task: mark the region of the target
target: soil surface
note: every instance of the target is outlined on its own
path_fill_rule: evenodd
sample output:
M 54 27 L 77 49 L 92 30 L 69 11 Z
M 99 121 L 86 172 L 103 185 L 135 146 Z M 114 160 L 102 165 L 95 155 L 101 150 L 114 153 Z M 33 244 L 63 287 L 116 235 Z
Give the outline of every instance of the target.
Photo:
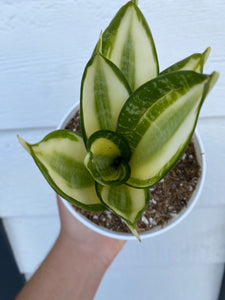
M 187 204 L 192 194 L 195 189 L 201 174 L 201 170 L 197 160 L 194 146 L 192 141 L 191 141 L 180 161 L 178 163 L 173 170 L 168 173 L 167 176 L 158 183 L 150 188 L 150 201 L 148 206 L 140 218 L 136 226 L 137 231 L 140 232 L 147 231 L 159 225 L 163 227 L 168 221 L 179 213 Z M 74 206 L 75 209 L 94 223 L 116 232 L 130 232 L 130 231 L 124 222 L 112 212 L 108 210 L 101 212 L 93 212 L 87 211 L 78 207 Z M 66 128 L 76 132 L 81 133 L 80 124 L 80 116 L 78 111 L 68 124 Z

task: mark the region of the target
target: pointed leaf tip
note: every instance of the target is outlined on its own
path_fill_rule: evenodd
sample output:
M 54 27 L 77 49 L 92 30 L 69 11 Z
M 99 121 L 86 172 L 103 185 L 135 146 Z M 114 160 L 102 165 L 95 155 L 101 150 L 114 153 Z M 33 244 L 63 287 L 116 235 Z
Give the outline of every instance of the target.
M 160 75 L 176 71 L 189 70 L 195 71 L 196 72 L 203 73 L 203 68 L 208 58 L 211 51 L 211 48 L 209 47 L 202 53 L 195 53 L 183 59 L 172 65 L 160 73 Z
M 31 151 L 28 143 L 18 135 L 17 136 L 17 137 L 20 143 L 29 154 L 31 154 Z
M 209 47 L 207 48 L 206 49 L 202 54 L 202 56 L 203 66 L 205 64 L 209 56 L 211 51 L 211 47 Z
M 219 73 L 215 71 L 210 75 L 208 77 L 208 81 L 205 86 L 205 91 L 203 97 L 203 101 L 205 98 L 212 89 L 216 83 L 219 77 Z
M 72 203 L 86 210 L 97 211 L 105 210 L 105 208 L 101 203 L 95 191 L 95 182 L 84 165 L 83 161 L 86 154 L 86 149 L 81 137 L 72 131 L 68 130 L 57 130 L 50 133 L 38 143 L 30 145 L 20 137 L 18 135 L 18 138 L 21 144 L 30 154 L 43 175 L 47 181 L 57 194 Z
M 136 189 L 129 186 L 125 184 L 117 186 L 104 186 L 96 183 L 96 191 L 98 196 L 100 200 L 108 209 L 112 211 L 122 219 L 126 224 L 131 231 L 138 239 L 140 242 L 140 238 L 135 227 L 144 210 L 145 210 L 149 202 L 150 196 L 149 189 Z
M 117 122 L 118 116 L 124 104 L 130 95 L 131 94 L 131 90 L 125 78 L 119 69 L 110 61 L 98 52 L 97 52 L 88 63 L 84 72 L 81 85 L 81 97 L 80 101 L 81 111 L 81 124 L 84 142 L 95 132 L 99 130 L 110 130 L 115 131 Z
M 96 50 L 97 54 L 102 54 L 102 33 L 103 35 L 102 31 L 102 29 L 99 36 L 98 44 L 97 42 Z
M 103 33 L 102 55 L 111 61 L 121 70 L 128 82 L 132 90 L 135 90 L 144 83 L 158 75 L 159 71 L 158 60 L 154 41 L 148 24 L 144 16 L 137 5 L 139 1 L 133 0 L 123 6 L 117 13 Z M 96 47 L 93 53 L 96 54 Z
M 130 225 L 125 221 L 124 221 L 132 233 L 138 240 L 140 243 L 141 241 L 141 239 L 135 227 L 135 226 Z
M 220 74 L 218 73 L 220 72 L 214 71 L 211 76 L 214 78 L 215 84 L 218 79 Z

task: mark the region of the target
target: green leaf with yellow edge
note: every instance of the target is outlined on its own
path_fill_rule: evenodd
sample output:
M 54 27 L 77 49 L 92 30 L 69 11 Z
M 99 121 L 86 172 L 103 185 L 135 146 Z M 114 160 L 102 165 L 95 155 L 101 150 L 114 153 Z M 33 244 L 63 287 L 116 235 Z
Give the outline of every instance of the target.
M 18 136 L 18 138 L 21 144 L 33 158 L 42 173 L 52 188 L 62 197 L 72 203 L 84 209 L 94 211 L 100 211 L 105 209 L 104 205 L 100 202 L 95 190 L 95 182 L 84 165 L 84 159 L 87 153 L 82 137 L 72 131 L 66 130 L 57 130 L 47 135 L 41 142 L 34 144 L 30 144 Z
M 102 130 L 96 132 L 88 139 L 87 143 L 87 147 L 88 153 L 85 158 L 85 165 L 95 180 L 100 183 L 104 185 L 118 185 L 126 182 L 130 175 L 130 168 L 128 164 L 128 161 L 130 157 L 130 151 L 129 147 L 125 141 L 123 137 L 116 133 L 111 131 Z
M 131 169 L 131 173 L 130 177 L 126 183 L 134 187 L 144 188 L 153 185 L 163 178 L 176 164 L 181 157 L 187 146 L 191 138 L 195 128 L 201 106 L 207 94 L 217 80 L 219 74 L 215 72 L 210 75 L 205 75 L 191 71 L 180 71 L 166 74 L 158 77 L 140 87 L 137 91 L 133 93 L 124 106 L 119 117 L 117 131 L 118 133 L 122 134 L 128 143 L 132 153 L 129 163 Z
M 81 121 L 82 133 L 85 143 L 90 136 L 95 132 L 101 130 L 110 130 L 115 131 L 118 117 L 123 105 L 131 93 L 129 85 L 121 72 L 114 64 L 104 57 L 98 52 L 88 63 L 85 69 L 81 86 L 81 98 L 80 105 Z M 101 38 L 98 47 L 99 51 L 101 48 Z
M 166 69 L 162 72 L 159 74 L 161 75 L 172 72 L 176 71 L 187 70 L 193 71 L 201 73 L 203 72 L 204 63 L 205 64 L 210 53 L 211 49 L 209 46 L 203 53 L 197 53 L 193 54 L 182 60 L 178 62 Z
M 106 207 L 107 207 L 123 219 L 131 230 L 134 235 L 140 240 L 137 232 L 135 228 L 135 225 L 143 212 L 146 208 L 149 202 L 150 194 L 149 189 L 137 189 L 124 184 L 116 186 L 103 186 L 97 183 L 96 184 L 96 190 L 99 197 Z
M 102 54 L 116 65 L 122 72 L 126 78 L 132 90 L 136 90 L 139 86 L 157 76 L 159 72 L 158 59 L 154 43 L 150 29 L 142 13 L 137 5 L 137 1 L 130 1 L 120 9 L 102 35 Z M 96 53 L 97 46 L 94 52 Z

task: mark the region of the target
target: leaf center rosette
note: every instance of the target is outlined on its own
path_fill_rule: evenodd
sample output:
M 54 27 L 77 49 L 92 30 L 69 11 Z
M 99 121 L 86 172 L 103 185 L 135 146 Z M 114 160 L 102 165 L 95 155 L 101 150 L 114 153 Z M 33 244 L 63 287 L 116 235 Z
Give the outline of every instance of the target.
M 126 182 L 130 176 L 130 168 L 128 162 L 130 158 L 131 154 L 130 149 L 128 145 L 124 139 L 120 134 L 110 131 L 106 130 L 96 131 L 88 140 L 87 143 L 87 147 L 88 153 L 85 158 L 84 163 L 87 168 L 94 179 L 99 183 L 105 185 L 118 185 L 122 184 Z

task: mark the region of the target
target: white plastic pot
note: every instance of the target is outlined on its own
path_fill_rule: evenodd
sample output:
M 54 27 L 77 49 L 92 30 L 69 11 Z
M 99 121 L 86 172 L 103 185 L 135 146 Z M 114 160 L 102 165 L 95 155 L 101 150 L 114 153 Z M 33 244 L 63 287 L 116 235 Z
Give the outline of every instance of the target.
M 157 226 L 150 230 L 139 234 L 142 239 L 149 238 L 161 234 L 178 225 L 191 211 L 195 205 L 200 195 L 202 190 L 206 172 L 206 165 L 204 149 L 199 135 L 196 130 L 192 138 L 195 148 L 198 162 L 201 168 L 201 175 L 194 191 L 191 198 L 188 202 L 187 206 L 182 209 L 179 214 L 178 214 L 168 221 L 168 223 L 163 227 Z M 63 203 L 73 216 L 77 218 L 81 222 L 89 228 L 99 233 L 108 237 L 113 238 L 127 240 L 136 240 L 136 237 L 129 233 L 124 233 L 114 232 L 110 230 L 103 227 L 97 225 L 89 220 L 81 214 L 77 212 L 69 202 L 63 199 L 62 198 Z M 73 117 L 75 113 L 79 108 L 79 104 L 77 104 L 69 110 L 69 111 L 62 120 L 57 129 L 62 129 L 66 127 L 66 126 Z

